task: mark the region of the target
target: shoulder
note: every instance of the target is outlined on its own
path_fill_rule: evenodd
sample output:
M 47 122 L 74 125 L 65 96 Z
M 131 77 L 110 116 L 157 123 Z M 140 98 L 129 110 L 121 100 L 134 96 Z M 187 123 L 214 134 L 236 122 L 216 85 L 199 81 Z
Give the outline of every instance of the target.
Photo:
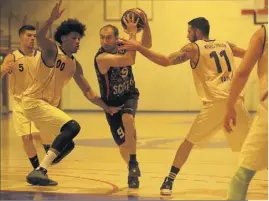
M 182 51 L 188 53 L 197 53 L 199 49 L 199 48 L 198 44 L 197 44 L 193 42 L 191 43 L 189 43 L 184 46 L 183 47 L 180 51 Z
M 13 52 L 8 54 L 4 59 L 4 62 L 9 62 L 7 63 L 11 62 L 15 62 L 15 58 L 14 51 Z

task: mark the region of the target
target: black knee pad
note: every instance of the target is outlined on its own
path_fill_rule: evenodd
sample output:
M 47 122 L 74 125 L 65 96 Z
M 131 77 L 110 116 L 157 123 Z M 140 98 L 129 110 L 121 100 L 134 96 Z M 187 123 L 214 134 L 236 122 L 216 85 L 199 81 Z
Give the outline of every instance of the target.
M 67 144 L 68 144 L 76 137 L 80 130 L 80 126 L 76 121 L 72 120 L 63 125 L 61 129 L 61 133 L 56 137 L 51 146 L 51 147 L 59 152 L 61 152 Z
M 75 134 L 75 136 L 79 133 L 81 128 L 79 124 L 74 120 L 70 120 L 70 121 L 63 125 L 60 131 L 63 132 L 64 130 L 68 130 L 73 133 Z

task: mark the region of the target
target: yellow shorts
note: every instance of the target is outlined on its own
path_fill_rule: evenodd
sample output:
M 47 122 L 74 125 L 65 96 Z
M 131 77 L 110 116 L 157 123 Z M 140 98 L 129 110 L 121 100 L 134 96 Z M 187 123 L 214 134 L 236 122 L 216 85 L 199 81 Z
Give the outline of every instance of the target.
M 240 157 L 240 166 L 256 171 L 264 169 L 268 167 L 268 104 L 268 99 L 264 102 L 259 104 L 257 111 L 250 130 L 246 140 L 243 146 Z
M 24 111 L 22 107 L 22 102 L 19 100 L 17 100 L 13 99 L 13 109 L 12 114 L 13 124 L 15 131 L 15 133 L 19 136 L 23 136 L 35 133 L 39 133 L 39 131 L 35 126 L 33 122 L 32 122 L 25 116 Z
M 35 126 L 39 129 L 41 133 L 48 134 L 52 134 L 50 135 L 56 136 L 61 133 L 60 132 L 62 126 L 73 119 L 64 112 L 58 108 L 53 106 L 46 102 L 42 100 L 24 96 L 22 100 L 22 104 L 24 111 L 25 116 L 29 119 L 34 122 Z
M 223 122 L 226 109 L 227 100 L 213 103 L 208 103 L 204 104 L 199 114 L 196 118 L 191 127 L 186 139 L 197 146 L 202 145 L 205 143 L 218 132 L 221 131 L 225 134 L 230 148 L 234 151 L 238 152 L 241 151 L 242 146 L 250 128 L 251 118 L 244 104 L 242 99 L 239 99 L 236 105 L 237 119 L 236 126 L 231 134 L 224 133 Z

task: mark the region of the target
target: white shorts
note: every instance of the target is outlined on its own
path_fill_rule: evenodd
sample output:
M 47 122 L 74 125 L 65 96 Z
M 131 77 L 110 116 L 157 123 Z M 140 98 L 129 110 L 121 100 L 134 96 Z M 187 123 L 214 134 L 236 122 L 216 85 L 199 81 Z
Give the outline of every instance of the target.
M 231 134 L 227 134 L 224 130 L 223 125 L 224 116 L 225 114 L 227 101 L 226 100 L 218 102 L 212 103 L 208 103 L 204 104 L 199 114 L 196 118 L 191 127 L 186 139 L 197 146 L 202 145 L 205 143 L 219 131 L 222 131 L 225 135 L 227 139 L 229 147 L 234 151 L 238 152 L 241 151 L 242 146 L 250 128 L 251 118 L 246 108 L 242 99 L 239 99 L 236 104 L 237 120 L 236 125 L 233 129 L 233 131 Z
M 42 100 L 29 97 L 23 97 L 22 103 L 24 111 L 26 117 L 33 121 L 35 125 L 40 131 L 42 133 L 47 134 L 55 136 L 54 137 L 60 134 L 60 131 L 63 125 L 67 123 L 68 121 L 72 120 L 72 118 L 66 114 L 66 113 L 59 109 Z
M 257 112 L 246 140 L 243 146 L 240 157 L 240 166 L 256 171 L 264 169 L 268 167 L 268 100 L 267 100 L 262 103 L 260 103 L 257 109 Z
M 22 106 L 22 102 L 18 100 L 13 99 L 13 109 L 12 114 L 13 124 L 15 131 L 15 133 L 19 136 L 23 136 L 35 133 L 39 133 L 39 130 L 35 127 L 34 123 L 27 119 L 24 113 Z

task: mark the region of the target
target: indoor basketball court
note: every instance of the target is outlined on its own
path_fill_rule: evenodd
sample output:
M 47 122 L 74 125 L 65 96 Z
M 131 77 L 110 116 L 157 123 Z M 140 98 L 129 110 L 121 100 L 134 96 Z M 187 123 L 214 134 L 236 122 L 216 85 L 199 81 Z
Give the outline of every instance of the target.
M 65 88 L 61 102 L 61 109 L 81 124 L 81 130 L 75 140 L 76 148 L 58 164 L 49 167 L 48 174 L 51 179 L 58 181 L 58 186 L 32 186 L 26 182 L 26 175 L 33 169 L 23 149 L 21 138 L 15 134 L 12 122 L 12 102 L 8 95 L 7 88 L 8 78 L 2 79 L 1 152 L 1 199 L 6 200 L 150 200 L 225 200 L 226 193 L 231 179 L 238 167 L 239 153 L 235 153 L 230 150 L 223 132 L 219 132 L 206 144 L 201 147 L 195 147 L 186 163 L 176 178 L 171 196 L 160 196 L 160 187 L 165 177 L 169 173 L 177 148 L 186 136 L 201 106 L 200 101 L 195 91 L 190 68 L 186 63 L 181 67 L 166 69 L 160 68 L 137 53 L 137 59 L 134 70 L 137 86 L 141 93 L 135 122 L 137 131 L 137 156 L 142 175 L 139 189 L 129 189 L 127 182 L 128 170 L 111 135 L 104 113 L 86 100 L 73 81 Z M 125 10 L 134 7 L 140 7 L 146 11 L 151 28 L 153 40 L 153 50 L 168 54 L 180 48 L 186 43 L 187 23 L 192 18 L 203 15 L 207 17 L 211 23 L 212 35 L 218 38 L 230 40 L 246 49 L 251 35 L 261 24 L 268 23 L 268 2 L 263 0 L 231 1 L 197 1 L 143 0 L 97 0 L 87 1 L 63 0 L 63 6 L 67 9 L 64 18 L 75 17 L 84 20 L 87 26 L 87 34 L 81 42 L 81 49 L 76 56 L 82 63 L 86 76 L 93 88 L 98 91 L 96 76 L 93 67 L 93 57 L 99 45 L 99 28 L 105 24 L 114 24 L 121 29 L 120 17 Z M 18 48 L 17 30 L 23 23 L 27 24 L 31 23 L 39 27 L 43 24 L 55 2 L 48 4 L 43 1 L 28 1 L 4 0 L 4 17 L 1 21 L 1 62 L 10 50 Z M 263 170 L 256 174 L 249 187 L 247 200 L 268 200 L 268 170 Z M 251 76 L 245 91 L 245 103 L 250 112 L 251 116 L 255 115 L 256 108 L 258 103 L 258 84 L 256 70 Z M 40 143 L 35 142 L 37 149 L 40 162 L 46 153 Z M 26 14 L 19 10 L 22 6 L 25 10 L 32 8 L 31 12 Z M 51 135 L 42 134 L 41 137 L 53 139 Z M 51 37 L 58 24 L 49 31 Z M 236 64 L 239 65 L 241 59 L 236 59 Z

